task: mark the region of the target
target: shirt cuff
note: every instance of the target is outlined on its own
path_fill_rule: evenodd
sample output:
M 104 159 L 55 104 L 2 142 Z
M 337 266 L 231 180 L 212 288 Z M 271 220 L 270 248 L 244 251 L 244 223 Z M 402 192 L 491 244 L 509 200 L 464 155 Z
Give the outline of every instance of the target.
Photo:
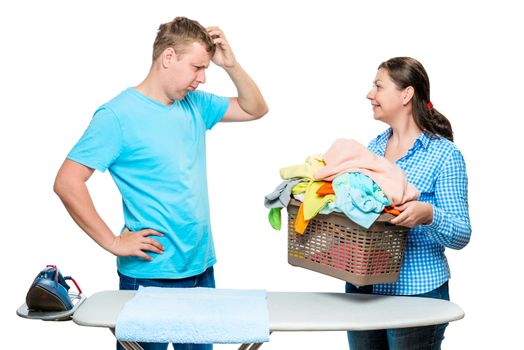
M 433 208 L 433 219 L 432 223 L 426 225 L 422 225 L 422 227 L 432 231 L 436 230 L 440 225 L 443 219 L 443 215 L 442 211 L 438 208 L 434 206 L 432 206 Z

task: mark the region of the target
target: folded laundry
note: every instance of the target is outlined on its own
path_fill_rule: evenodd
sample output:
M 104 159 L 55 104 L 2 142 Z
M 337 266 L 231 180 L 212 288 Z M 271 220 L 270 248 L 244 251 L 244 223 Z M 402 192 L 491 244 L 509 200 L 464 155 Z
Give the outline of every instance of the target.
M 140 287 L 136 294 L 124 307 L 117 318 L 115 335 L 119 340 L 139 342 L 186 343 L 204 344 L 213 343 L 257 343 L 269 341 L 269 317 L 266 298 L 267 294 L 266 290 L 236 290 L 205 288 L 174 288 Z

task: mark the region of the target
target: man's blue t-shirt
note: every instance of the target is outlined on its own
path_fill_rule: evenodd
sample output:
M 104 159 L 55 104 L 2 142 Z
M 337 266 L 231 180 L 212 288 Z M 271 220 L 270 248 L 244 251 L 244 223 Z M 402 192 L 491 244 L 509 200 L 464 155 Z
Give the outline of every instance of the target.
M 117 257 L 118 269 L 122 274 L 136 278 L 182 278 L 199 274 L 216 262 L 210 223 L 206 167 L 205 131 L 211 128 L 225 115 L 230 99 L 199 91 L 189 91 L 185 98 L 167 106 L 150 99 L 133 88 L 129 88 L 96 111 L 87 130 L 68 155 L 68 159 L 103 172 L 108 168 L 122 196 L 125 225 L 131 232 L 149 228 L 164 233 L 163 237 L 151 236 L 165 247 L 163 254 L 147 253 L 154 258 L 149 262 L 137 257 Z

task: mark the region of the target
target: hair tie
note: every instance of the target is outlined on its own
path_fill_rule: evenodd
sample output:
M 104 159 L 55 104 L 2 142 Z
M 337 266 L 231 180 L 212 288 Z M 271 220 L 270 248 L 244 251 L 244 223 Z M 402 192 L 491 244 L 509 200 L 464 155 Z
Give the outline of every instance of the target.
M 433 104 L 430 102 L 428 102 L 427 105 L 428 109 L 432 110 L 431 109 L 433 108 Z

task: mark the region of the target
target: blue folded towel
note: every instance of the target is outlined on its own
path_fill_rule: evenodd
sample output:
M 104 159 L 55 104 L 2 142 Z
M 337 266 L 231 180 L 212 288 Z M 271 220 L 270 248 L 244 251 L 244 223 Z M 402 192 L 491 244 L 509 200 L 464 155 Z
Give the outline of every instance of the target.
M 269 341 L 269 317 L 266 298 L 267 292 L 263 290 L 234 290 L 207 288 L 174 288 L 140 287 L 135 296 L 127 302 L 117 318 L 116 329 L 116 336 L 118 340 L 144 342 L 179 343 L 211 344 L 209 343 L 257 343 Z

